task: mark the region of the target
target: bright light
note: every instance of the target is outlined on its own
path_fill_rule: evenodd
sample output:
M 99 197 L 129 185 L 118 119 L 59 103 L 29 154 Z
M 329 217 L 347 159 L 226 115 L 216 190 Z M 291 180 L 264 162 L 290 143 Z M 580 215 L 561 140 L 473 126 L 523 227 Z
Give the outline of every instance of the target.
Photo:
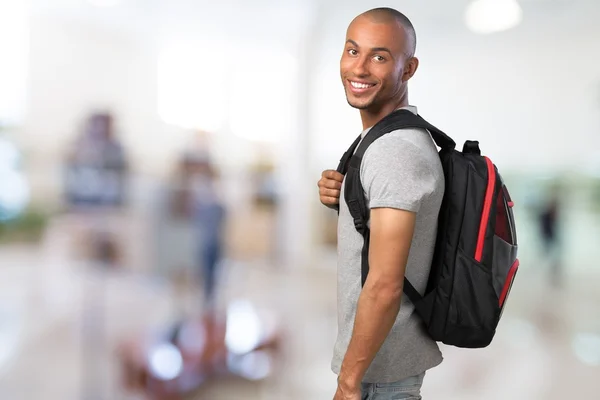
M 7 220 L 15 217 L 24 211 L 30 200 L 30 191 L 26 180 L 22 173 L 15 170 L 0 171 L 0 220 Z
M 30 189 L 27 181 L 23 173 L 18 170 L 20 157 L 18 149 L 10 142 L 0 137 L 0 221 L 4 221 L 12 219 L 22 213 L 29 203 L 30 197 Z
M 173 345 L 169 343 L 164 343 L 153 349 L 150 355 L 149 365 L 151 373 L 157 378 L 167 381 L 175 378 L 180 375 L 183 369 L 183 359 L 179 350 Z
M 522 9 L 516 0 L 476 0 L 467 6 L 465 13 L 465 21 L 469 29 L 478 34 L 488 34 L 508 30 L 518 25 L 522 20 Z
M 247 301 L 236 301 L 229 306 L 227 314 L 226 331 L 226 335 L 225 340 L 227 348 L 233 353 L 238 354 L 244 354 L 254 350 L 261 340 L 261 330 L 260 321 L 252 305 Z
M 89 3 L 95 6 L 100 7 L 110 7 L 118 5 L 120 2 L 120 0 L 88 0 Z
M 0 170 L 10 170 L 19 168 L 20 154 L 18 150 L 15 145 L 8 141 L 0 137 Z
M 158 114 L 164 122 L 186 129 L 198 129 L 208 131 L 215 131 L 222 127 L 225 116 L 226 87 L 222 59 L 218 50 L 204 44 L 190 45 L 181 44 L 176 46 L 169 46 L 159 54 L 158 65 Z

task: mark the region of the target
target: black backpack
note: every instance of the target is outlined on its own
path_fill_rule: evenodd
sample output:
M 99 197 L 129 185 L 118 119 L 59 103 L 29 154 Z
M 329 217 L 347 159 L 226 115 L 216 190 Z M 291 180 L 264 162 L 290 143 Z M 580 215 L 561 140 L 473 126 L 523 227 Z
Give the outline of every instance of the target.
M 360 178 L 360 167 L 362 158 L 370 144 L 387 133 L 404 128 L 426 128 L 440 149 L 439 154 L 445 175 L 445 191 L 438 219 L 438 231 L 430 275 L 425 293 L 421 295 L 405 277 L 404 292 L 414 305 L 417 313 L 423 320 L 426 330 L 434 340 L 450 345 L 467 348 L 479 348 L 488 346 L 493 338 L 519 265 L 517 257 L 517 240 L 511 198 L 496 167 L 489 158 L 481 155 L 477 141 L 466 141 L 462 152 L 455 150 L 455 142 L 443 132 L 408 110 L 397 110 L 384 118 L 371 129 L 362 141 L 360 135 L 343 156 L 337 170 L 345 175 L 344 197 L 354 221 L 355 227 L 364 239 L 362 254 L 362 284 L 364 285 L 369 270 L 368 259 L 370 233 L 367 224 L 369 213 Z

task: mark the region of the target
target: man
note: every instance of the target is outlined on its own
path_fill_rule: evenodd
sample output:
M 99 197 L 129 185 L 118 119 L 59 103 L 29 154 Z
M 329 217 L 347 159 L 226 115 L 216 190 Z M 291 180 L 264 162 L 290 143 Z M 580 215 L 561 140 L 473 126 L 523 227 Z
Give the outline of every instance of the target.
M 366 151 L 361 166 L 360 176 L 370 211 L 370 238 L 369 259 L 370 271 L 365 284 L 361 289 L 361 253 L 363 238 L 356 230 L 343 196 L 343 176 L 334 170 L 325 170 L 318 184 L 321 202 L 330 207 L 339 206 L 338 237 L 338 334 L 331 368 L 338 376 L 338 386 L 334 400 L 356 400 L 421 399 L 420 391 L 425 371 L 442 363 L 442 355 L 436 343 L 425 332 L 412 304 L 402 293 L 405 273 L 417 290 L 423 293 L 426 287 L 436 239 L 437 221 L 444 191 L 444 177 L 436 146 L 426 130 L 404 129 L 389 133 L 376 141 Z M 363 125 L 363 136 L 382 118 L 401 107 L 416 113 L 416 108 L 409 105 L 407 83 L 417 70 L 419 62 L 414 56 L 416 44 L 415 31 L 410 21 L 398 11 L 386 7 L 365 12 L 354 19 L 348 29 L 340 67 L 348 103 L 359 110 Z

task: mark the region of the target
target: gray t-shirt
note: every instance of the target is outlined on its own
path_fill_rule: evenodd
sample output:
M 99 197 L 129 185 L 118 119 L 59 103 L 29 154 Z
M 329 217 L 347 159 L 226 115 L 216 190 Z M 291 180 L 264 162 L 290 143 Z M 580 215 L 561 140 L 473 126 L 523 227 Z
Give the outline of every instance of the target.
M 444 176 L 436 146 L 427 130 L 403 129 L 384 135 L 369 146 L 362 160 L 360 175 L 369 208 L 387 207 L 417 212 L 415 230 L 406 267 L 406 276 L 419 292 L 423 293 L 427 284 L 437 232 L 437 220 L 444 191 Z M 407 296 L 403 294 L 400 311 L 393 327 L 364 377 L 363 382 L 376 383 L 389 383 L 419 374 L 440 364 L 443 358 L 438 346 L 423 329 L 420 320 Z M 331 366 L 334 373 L 338 374 L 352 335 L 358 299 L 361 291 L 361 252 L 364 238 L 355 230 L 342 190 L 338 226 L 338 334 Z M 416 107 L 408 106 L 409 110 L 416 113 Z M 368 133 L 368 129 L 363 132 L 363 137 Z

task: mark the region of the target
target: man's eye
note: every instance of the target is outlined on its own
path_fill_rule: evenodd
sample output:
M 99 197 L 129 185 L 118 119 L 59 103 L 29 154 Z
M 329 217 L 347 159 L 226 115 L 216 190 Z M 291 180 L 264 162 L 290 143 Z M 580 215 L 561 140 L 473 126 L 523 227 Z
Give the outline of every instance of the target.
M 385 61 L 385 58 L 381 56 L 378 55 L 374 57 L 375 60 L 379 62 L 381 62 Z
M 357 51 L 355 49 L 351 49 L 347 51 L 349 52 L 348 53 L 353 56 L 357 55 Z

